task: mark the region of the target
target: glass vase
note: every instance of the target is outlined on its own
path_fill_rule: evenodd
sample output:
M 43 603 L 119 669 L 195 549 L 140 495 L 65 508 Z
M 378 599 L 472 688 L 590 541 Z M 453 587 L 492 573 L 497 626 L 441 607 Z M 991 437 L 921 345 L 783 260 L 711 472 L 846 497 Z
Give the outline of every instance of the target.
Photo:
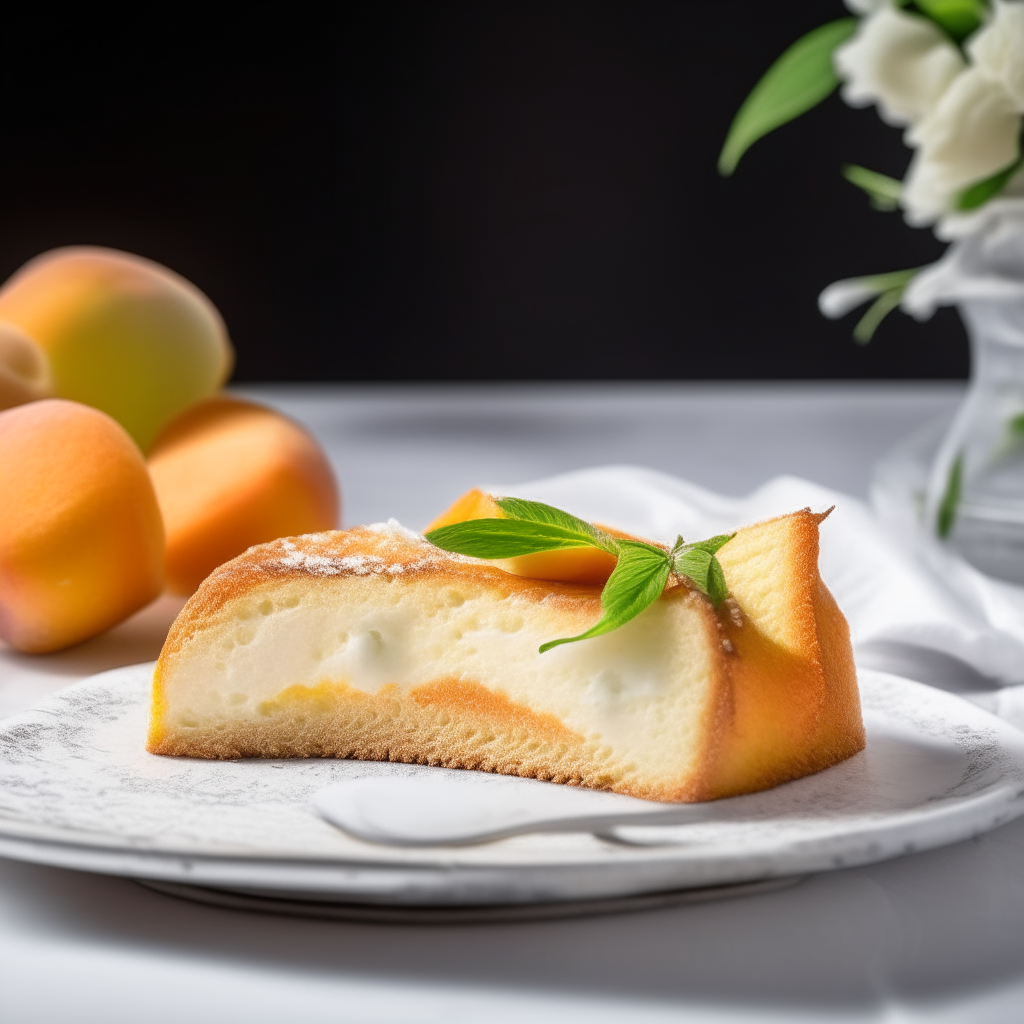
M 979 299 L 961 302 L 959 307 L 970 337 L 972 372 L 968 392 L 935 457 L 928 479 L 924 516 L 926 528 L 982 572 L 1018 584 L 1024 584 L 1024 298 L 1011 300 Z

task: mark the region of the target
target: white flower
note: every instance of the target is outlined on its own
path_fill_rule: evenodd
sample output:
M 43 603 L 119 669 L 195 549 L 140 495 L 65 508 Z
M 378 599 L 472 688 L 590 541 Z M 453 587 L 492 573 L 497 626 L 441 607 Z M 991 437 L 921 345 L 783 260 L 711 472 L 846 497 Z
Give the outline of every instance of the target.
M 972 213 L 947 220 L 941 233 L 954 242 L 939 261 L 919 273 L 908 285 L 901 304 L 905 311 L 921 321 L 930 317 L 938 306 L 973 300 L 1019 301 L 1024 298 L 1024 198 L 999 198 Z
M 919 147 L 904 183 L 903 202 L 908 222 L 917 225 L 928 224 L 949 210 L 956 195 L 965 188 L 986 179 L 1011 164 L 1017 157 L 1021 119 L 1005 89 L 977 69 L 970 68 L 955 79 L 928 115 L 907 134 L 908 141 Z
M 912 160 L 904 180 L 901 201 L 904 211 L 904 218 L 910 226 L 920 227 L 929 225 L 948 212 L 953 195 L 943 182 L 941 174 L 941 167 L 935 162 L 925 160 L 919 152 Z
M 881 6 L 863 19 L 854 36 L 835 51 L 834 62 L 837 72 L 846 82 L 842 91 L 843 98 L 851 106 L 866 106 L 877 102 L 882 119 L 893 125 L 913 125 L 927 114 L 949 85 L 964 68 L 965 63 L 957 48 L 935 24 L 924 18 L 905 14 L 888 6 Z
M 968 52 L 974 64 L 980 72 L 992 81 L 1000 83 L 1010 98 L 1018 112 L 1024 112 L 1024 2 L 1007 2 L 1003 0 L 995 0 L 993 16 L 989 23 L 973 36 L 967 45 Z

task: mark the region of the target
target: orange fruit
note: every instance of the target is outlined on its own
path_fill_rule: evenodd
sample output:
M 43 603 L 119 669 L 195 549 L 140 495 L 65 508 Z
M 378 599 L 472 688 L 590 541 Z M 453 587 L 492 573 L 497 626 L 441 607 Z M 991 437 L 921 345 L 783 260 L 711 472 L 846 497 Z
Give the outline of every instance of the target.
M 0 322 L 0 410 L 9 408 L 51 395 L 49 365 L 45 353 L 30 337 L 13 324 Z
M 296 423 L 265 406 L 220 395 L 197 404 L 172 421 L 156 439 L 148 463 L 166 528 L 168 589 L 177 594 L 191 594 L 212 570 L 252 546 L 281 537 L 336 528 L 339 514 L 338 490 L 330 463 L 314 437 Z
M 131 254 L 97 247 L 72 247 L 53 250 L 32 259 L 0 288 L 0 320 L 10 322 L 29 335 L 48 355 L 54 394 L 99 408 L 119 421 L 145 452 L 162 426 L 182 409 L 217 391 L 230 374 L 234 355 L 221 317 L 209 299 L 191 283 L 161 265 Z
M 0 637 L 22 652 L 49 652 L 80 642 L 114 625 L 154 599 L 163 588 L 164 537 L 159 509 L 143 457 L 125 430 L 106 414 L 84 405 L 59 399 L 47 399 L 0 411 Z
M 602 584 L 608 579 L 616 564 L 616 556 L 597 548 L 572 548 L 519 556 L 495 561 L 501 568 L 520 576 L 555 581 Z M 472 489 L 461 496 L 427 526 L 424 532 L 455 523 L 482 518 L 506 518 L 505 513 L 495 502 L 491 496 L 478 489 Z M 630 536 L 603 526 L 606 531 L 620 537 Z

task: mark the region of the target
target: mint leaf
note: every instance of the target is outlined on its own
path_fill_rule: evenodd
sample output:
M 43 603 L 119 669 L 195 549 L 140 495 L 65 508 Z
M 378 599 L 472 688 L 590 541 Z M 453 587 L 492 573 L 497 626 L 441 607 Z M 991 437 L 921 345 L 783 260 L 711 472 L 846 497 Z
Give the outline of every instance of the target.
M 858 165 L 847 164 L 842 167 L 842 173 L 846 180 L 864 191 L 868 196 L 874 208 L 883 211 L 892 211 L 898 207 L 902 191 L 902 184 L 899 180 L 868 169 Z
M 593 545 L 609 551 L 613 554 L 617 553 L 617 546 L 612 538 L 589 523 L 552 506 L 543 503 L 510 497 L 497 497 L 494 501 L 511 519 L 562 528 L 583 537 L 590 537 Z
M 733 121 L 719 158 L 718 169 L 723 176 L 731 175 L 745 151 L 760 138 L 814 107 L 834 91 L 839 81 L 832 64 L 832 52 L 856 31 L 857 19 L 850 17 L 830 22 L 808 33 L 787 49 L 766 72 L 741 106 Z
M 698 589 L 718 605 L 728 594 L 720 564 L 712 554 L 699 549 L 695 549 L 686 553 L 675 561 L 675 571 L 691 580 Z
M 678 552 L 684 552 L 693 549 L 699 549 L 713 555 L 722 547 L 735 536 L 735 532 L 727 535 L 718 535 L 701 541 L 693 542 L 687 544 L 683 542 L 681 537 L 677 538 L 676 546 L 673 549 L 673 553 Z
M 716 536 L 703 541 L 685 544 L 679 536 L 670 555 L 673 571 L 687 578 L 716 605 L 722 602 L 729 594 L 721 564 L 715 556 L 717 551 L 736 534 Z
M 489 519 L 470 520 L 441 527 L 427 533 L 426 539 L 443 550 L 485 559 L 501 559 L 553 550 L 601 546 L 592 532 L 586 532 L 557 525 L 510 519 Z
M 664 551 L 639 542 L 620 540 L 618 561 L 601 594 L 601 603 L 604 614 L 594 626 L 578 636 L 559 639 L 542 644 L 539 649 L 540 654 L 563 644 L 580 641 L 611 632 L 637 616 L 660 597 L 667 582 L 670 570 L 670 558 Z
M 578 636 L 550 641 L 539 647 L 540 654 L 560 645 L 598 636 L 620 628 L 660 597 L 672 571 L 687 578 L 717 605 L 728 596 L 725 576 L 715 553 L 735 535 L 721 535 L 688 544 L 679 536 L 671 552 L 641 541 L 614 538 L 587 522 L 551 506 L 509 497 L 493 499 L 509 518 L 475 519 L 440 527 L 426 534 L 426 539 L 441 549 L 484 559 L 501 559 L 553 550 L 590 547 L 603 549 L 617 556 L 617 562 L 601 593 L 602 616 L 594 626 Z

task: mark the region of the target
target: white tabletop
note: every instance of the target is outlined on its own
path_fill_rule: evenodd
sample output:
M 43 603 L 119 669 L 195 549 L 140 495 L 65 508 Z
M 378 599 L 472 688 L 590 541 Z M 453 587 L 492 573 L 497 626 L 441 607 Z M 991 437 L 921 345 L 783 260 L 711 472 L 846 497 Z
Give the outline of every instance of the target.
M 776 893 L 657 911 L 543 923 L 440 927 L 349 924 L 281 918 L 209 908 L 158 895 L 130 881 L 0 860 L 0 1020 L 21 1021 L 484 1021 L 839 1020 L 1018 1021 L 1024 1018 L 1024 818 L 970 842 L 873 866 L 818 876 Z M 953 408 L 962 390 L 954 385 L 693 385 L 387 386 L 245 388 L 308 424 L 326 444 L 343 486 L 345 524 L 395 518 L 418 528 L 466 488 L 488 482 L 506 484 L 605 463 L 641 463 L 738 496 L 776 473 L 795 473 L 864 498 L 874 460 L 914 427 Z M 0 715 L 29 706 L 47 692 L 96 671 L 153 658 L 179 602 L 165 599 L 109 634 L 62 654 L 31 659 L 0 649 Z

